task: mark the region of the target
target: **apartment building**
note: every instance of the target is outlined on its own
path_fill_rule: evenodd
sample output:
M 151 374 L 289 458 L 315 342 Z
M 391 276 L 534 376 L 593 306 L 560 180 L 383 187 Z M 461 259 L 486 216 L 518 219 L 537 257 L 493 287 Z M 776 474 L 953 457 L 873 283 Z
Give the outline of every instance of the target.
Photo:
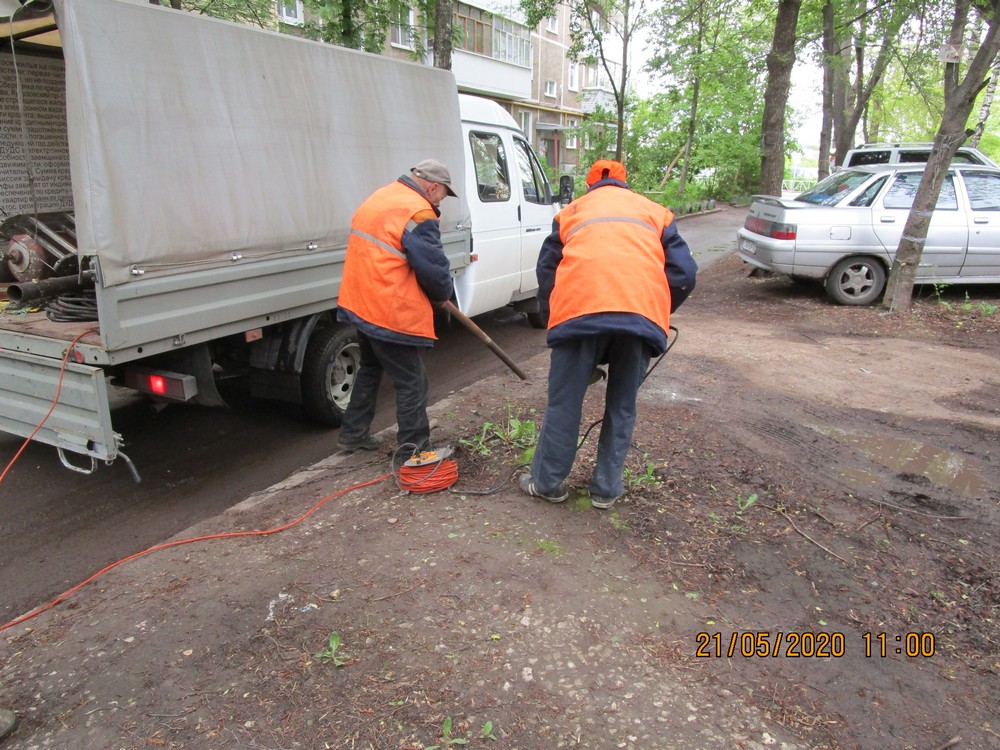
M 461 40 L 453 44 L 452 69 L 460 91 L 494 99 L 512 114 L 537 152 L 552 170 L 561 175 L 578 171 L 583 142 L 578 130 L 588 115 L 600 107 L 613 110 L 614 102 L 610 82 L 603 66 L 576 62 L 569 59 L 571 9 L 567 5 L 557 4 L 555 16 L 544 19 L 534 30 L 527 26 L 516 0 L 454 0 L 454 24 L 461 32 Z M 423 49 L 422 62 L 432 64 L 433 30 L 413 7 L 404 12 L 390 30 L 383 54 L 411 60 Z M 308 19 L 301 0 L 277 0 L 279 27 L 293 32 Z

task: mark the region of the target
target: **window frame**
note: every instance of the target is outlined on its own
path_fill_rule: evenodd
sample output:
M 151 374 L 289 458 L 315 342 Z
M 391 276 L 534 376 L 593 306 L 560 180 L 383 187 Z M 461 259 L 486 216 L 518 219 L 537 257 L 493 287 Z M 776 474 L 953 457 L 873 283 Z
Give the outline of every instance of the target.
M 405 9 L 406 13 L 405 24 L 402 11 L 396 21 L 390 25 L 389 34 L 389 42 L 392 47 L 413 51 L 416 49 L 416 10 L 410 6 Z M 405 34 L 406 40 L 401 38 Z M 397 40 L 397 32 L 400 39 Z
M 304 10 L 302 0 L 277 0 L 277 14 L 279 22 L 290 25 L 302 25 L 304 22 Z M 286 10 L 289 5 L 294 5 L 295 9 L 295 15 L 290 15 L 286 14 Z

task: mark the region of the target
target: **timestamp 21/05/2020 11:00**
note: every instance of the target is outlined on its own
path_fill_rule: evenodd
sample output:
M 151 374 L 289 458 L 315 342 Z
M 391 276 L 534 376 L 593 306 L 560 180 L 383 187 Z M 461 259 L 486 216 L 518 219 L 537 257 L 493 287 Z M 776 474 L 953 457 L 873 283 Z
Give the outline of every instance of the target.
M 847 651 L 847 638 L 843 632 L 779 631 L 735 631 L 727 636 L 721 633 L 700 632 L 696 634 L 696 646 L 695 656 L 699 658 L 744 657 L 771 658 L 781 656 L 792 658 L 839 658 L 845 656 Z M 896 656 L 927 658 L 934 656 L 936 645 L 934 633 L 911 632 L 899 635 L 892 635 L 882 632 L 865 632 L 860 635 L 865 658 Z

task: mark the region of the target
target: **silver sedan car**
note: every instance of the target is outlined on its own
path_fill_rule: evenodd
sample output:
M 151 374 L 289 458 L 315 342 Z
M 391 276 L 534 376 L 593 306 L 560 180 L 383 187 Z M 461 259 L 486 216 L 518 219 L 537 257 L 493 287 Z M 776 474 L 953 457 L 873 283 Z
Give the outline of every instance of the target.
M 738 253 L 745 262 L 795 278 L 822 281 L 828 294 L 837 303 L 848 305 L 870 305 L 880 298 L 925 165 L 881 165 L 845 169 L 828 177 L 794 199 L 754 195 L 743 229 L 738 230 Z M 916 284 L 1000 283 L 1000 169 L 978 165 L 953 165 L 949 171 L 936 206 L 916 276 Z

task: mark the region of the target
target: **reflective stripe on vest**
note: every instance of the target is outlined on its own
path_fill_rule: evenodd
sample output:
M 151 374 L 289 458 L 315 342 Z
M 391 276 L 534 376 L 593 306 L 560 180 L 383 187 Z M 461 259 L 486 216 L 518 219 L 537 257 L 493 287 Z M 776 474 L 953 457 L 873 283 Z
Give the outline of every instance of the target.
M 562 259 L 557 267 L 554 287 L 550 297 L 549 328 L 582 315 L 609 312 L 641 314 L 666 332 L 669 327 L 670 293 L 665 271 L 665 252 L 661 243 L 662 231 L 674 218 L 669 210 L 625 188 L 605 186 L 584 194 L 560 213 L 558 218 L 563 249 Z
M 421 288 L 402 248 L 402 234 L 416 214 L 434 210 L 425 198 L 409 187 L 397 181 L 376 191 L 358 209 L 353 216 L 338 304 L 373 325 L 403 334 L 435 339 L 432 306 Z

